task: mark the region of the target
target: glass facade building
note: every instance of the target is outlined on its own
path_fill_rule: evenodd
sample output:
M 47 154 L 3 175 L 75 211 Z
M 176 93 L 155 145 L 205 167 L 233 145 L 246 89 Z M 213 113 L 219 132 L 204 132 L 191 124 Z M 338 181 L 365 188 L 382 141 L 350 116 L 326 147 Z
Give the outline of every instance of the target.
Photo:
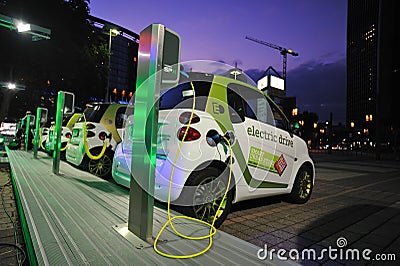
M 136 86 L 137 64 L 139 40 L 139 35 L 125 28 L 120 26 L 96 17 L 90 16 L 90 19 L 97 33 L 103 36 L 105 41 L 109 45 L 111 40 L 110 63 L 109 67 L 110 69 L 108 80 L 108 86 L 109 98 L 105 101 L 113 101 L 124 100 L 129 101 L 129 94 L 135 92 Z M 123 90 L 125 94 L 122 94 Z
M 390 129 L 397 125 L 399 119 L 395 109 L 399 88 L 399 54 L 396 50 L 400 47 L 398 42 L 400 32 L 399 23 L 399 1 L 391 0 L 348 0 L 347 45 L 347 108 L 346 112 L 347 124 L 357 130 L 356 134 L 363 135 L 363 140 L 370 143 L 386 141 L 390 139 Z

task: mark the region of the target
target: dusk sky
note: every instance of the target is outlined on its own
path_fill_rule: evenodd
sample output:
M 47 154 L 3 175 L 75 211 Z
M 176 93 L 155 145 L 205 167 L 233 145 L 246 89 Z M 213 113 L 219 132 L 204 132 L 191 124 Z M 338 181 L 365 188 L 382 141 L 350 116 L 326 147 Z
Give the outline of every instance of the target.
M 345 122 L 346 68 L 346 50 L 347 0 L 251 0 L 247 1 L 225 0 L 181 1 L 175 0 L 161 1 L 97 0 L 90 0 L 91 15 L 110 21 L 138 33 L 152 23 L 161 23 L 175 31 L 180 35 L 182 41 L 181 60 L 210 60 L 221 61 L 234 66 L 236 61 L 238 66 L 255 79 L 259 78 L 267 67 L 271 66 L 280 72 L 282 71 L 282 57 L 277 50 L 245 39 L 246 35 L 299 52 L 299 57 L 288 56 L 287 89 L 287 96 L 296 96 L 300 113 L 307 111 L 316 112 L 322 121 L 329 119 L 329 113 L 333 112 L 335 122 Z

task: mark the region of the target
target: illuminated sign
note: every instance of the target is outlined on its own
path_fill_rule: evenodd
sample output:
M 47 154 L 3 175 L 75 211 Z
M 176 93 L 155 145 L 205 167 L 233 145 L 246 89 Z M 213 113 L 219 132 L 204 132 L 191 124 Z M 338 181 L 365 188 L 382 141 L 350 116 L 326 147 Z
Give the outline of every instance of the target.
M 272 88 L 284 91 L 284 80 L 281 78 L 275 76 L 269 75 L 268 75 L 258 80 L 258 81 L 257 85 L 258 89 L 262 90 Z
M 284 80 L 280 78 L 270 75 L 269 78 L 270 76 L 270 84 L 269 82 L 270 87 L 281 90 L 284 90 Z
M 264 77 L 259 80 L 258 81 L 257 86 L 259 90 L 262 90 L 268 87 L 268 77 L 270 76 L 266 76 Z

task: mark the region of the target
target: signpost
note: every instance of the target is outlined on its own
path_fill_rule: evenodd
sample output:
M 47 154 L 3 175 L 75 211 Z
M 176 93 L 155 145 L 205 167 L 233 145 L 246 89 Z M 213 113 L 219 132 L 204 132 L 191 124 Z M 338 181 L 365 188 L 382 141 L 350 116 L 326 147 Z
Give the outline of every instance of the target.
M 56 116 L 55 131 L 54 129 L 55 138 L 53 156 L 53 173 L 58 175 L 59 173 L 60 156 L 61 142 L 61 130 L 63 118 L 64 114 L 72 114 L 74 111 L 74 94 L 67 92 L 59 91 L 58 94 L 57 101 Z
M 158 120 L 159 107 L 157 101 L 160 95 L 160 89 L 176 86 L 179 80 L 180 70 L 179 64 L 180 58 L 180 39 L 179 35 L 160 24 L 151 24 L 140 33 L 136 98 L 135 97 L 134 126 L 133 134 L 130 193 L 128 224 L 128 230 L 133 233 L 141 239 L 150 243 L 152 242 L 153 213 L 154 203 L 154 188 L 157 142 Z

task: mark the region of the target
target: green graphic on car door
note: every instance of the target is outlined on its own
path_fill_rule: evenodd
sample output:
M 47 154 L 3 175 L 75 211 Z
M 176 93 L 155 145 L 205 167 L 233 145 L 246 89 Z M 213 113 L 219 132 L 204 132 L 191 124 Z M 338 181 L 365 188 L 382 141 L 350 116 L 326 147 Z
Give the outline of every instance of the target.
M 206 110 L 215 120 L 223 132 L 224 133 L 230 131 L 234 132 L 233 126 L 230 120 L 228 109 L 226 91 L 226 86 L 228 81 L 230 82 L 232 81 L 223 77 L 215 76 L 212 84 L 206 106 Z M 232 148 L 237 163 L 238 163 L 246 182 L 250 187 L 255 188 L 286 188 L 289 186 L 286 184 L 274 182 L 261 181 L 254 179 L 250 172 L 241 148 L 239 142 L 240 141 L 236 141 Z M 217 106 L 222 106 L 222 108 L 218 107 L 218 112 L 215 112 Z M 221 112 L 222 109 L 225 112 Z

